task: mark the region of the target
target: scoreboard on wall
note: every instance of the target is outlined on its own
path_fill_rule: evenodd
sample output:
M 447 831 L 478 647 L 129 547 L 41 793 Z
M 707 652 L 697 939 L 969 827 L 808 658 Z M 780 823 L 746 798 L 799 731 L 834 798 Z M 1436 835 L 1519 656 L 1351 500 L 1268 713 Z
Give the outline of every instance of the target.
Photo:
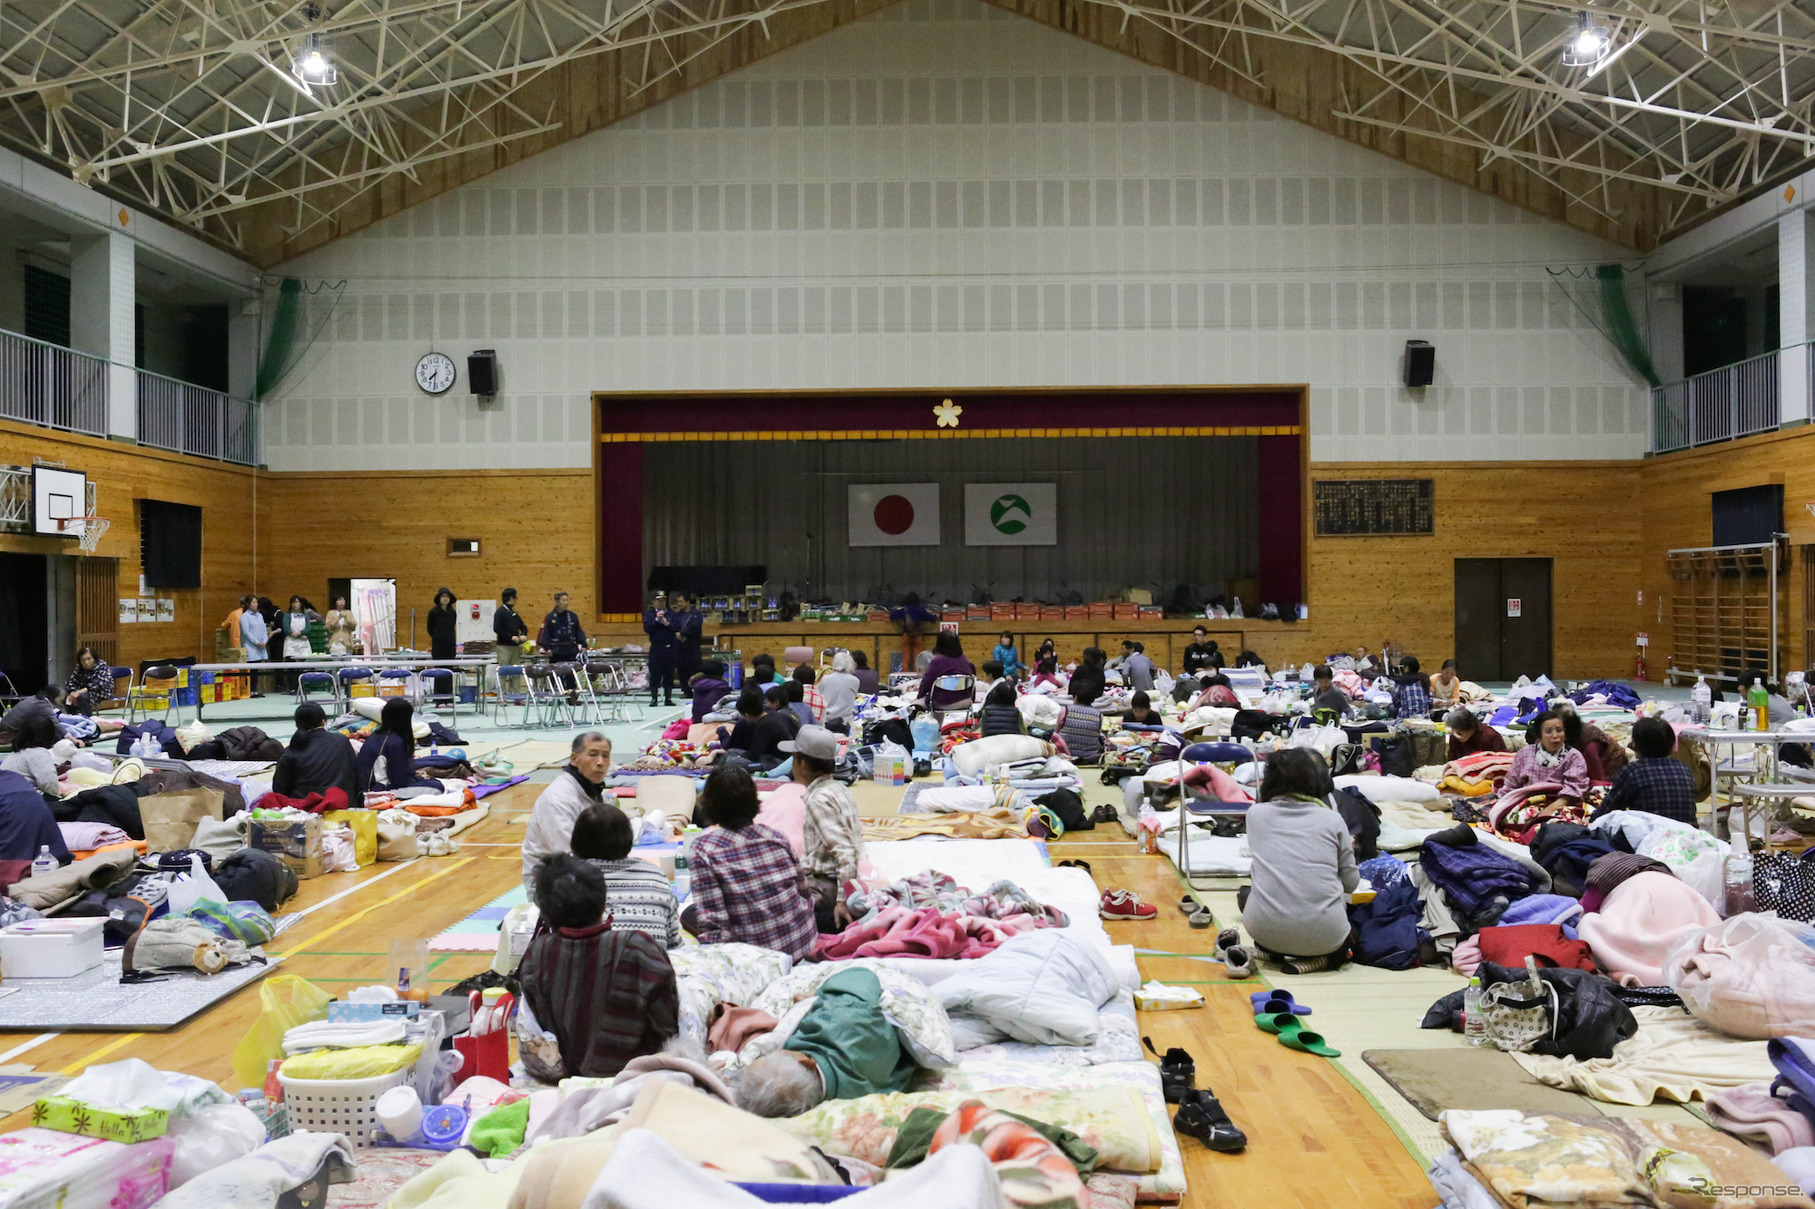
M 1430 479 L 1340 479 L 1313 481 L 1314 532 L 1316 536 L 1429 535 L 1434 532 L 1434 481 Z

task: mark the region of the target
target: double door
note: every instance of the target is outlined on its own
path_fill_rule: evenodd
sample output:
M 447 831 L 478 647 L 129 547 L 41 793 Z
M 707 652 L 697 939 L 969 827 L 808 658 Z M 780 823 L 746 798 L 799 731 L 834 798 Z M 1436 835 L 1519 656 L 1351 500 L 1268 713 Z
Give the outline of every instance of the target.
M 1455 650 L 1461 676 L 1474 682 L 1511 681 L 1522 675 L 1534 678 L 1552 672 L 1551 560 L 1535 558 L 1480 559 L 1456 559 L 1454 565 Z

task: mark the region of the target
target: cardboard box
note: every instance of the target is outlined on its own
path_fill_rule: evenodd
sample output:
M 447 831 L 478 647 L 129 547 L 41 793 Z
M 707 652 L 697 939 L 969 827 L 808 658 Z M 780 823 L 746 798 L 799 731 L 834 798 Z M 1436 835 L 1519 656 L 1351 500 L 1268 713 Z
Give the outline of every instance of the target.
M 1062 611 L 1064 620 L 1088 620 L 1090 616 L 1088 606 L 1065 606 Z
M 146 1141 L 164 1136 L 168 1123 L 168 1110 L 154 1108 L 128 1109 L 105 1109 L 61 1096 L 40 1098 L 32 1109 L 32 1122 L 34 1126 L 64 1133 L 93 1137 L 130 1144 Z
M 1133 604 L 1115 604 L 1111 606 L 1113 620 L 1135 620 L 1139 618 L 1138 606 Z
M 1039 609 L 1038 620 L 1063 620 L 1066 610 L 1060 606 L 1041 605 Z
M 62 919 L 50 918 L 24 921 L 0 930 L 0 977 L 8 981 L 24 978 L 69 978 L 101 964 L 104 957 L 103 920 L 97 917 Z
M 990 619 L 994 621 L 1011 620 L 1017 620 L 1016 606 L 1011 603 L 1008 604 L 991 604 L 990 609 Z
M 255 819 L 250 820 L 248 832 L 248 846 L 277 856 L 301 879 L 314 878 L 322 873 L 321 821 L 318 816 L 305 820 L 292 821 Z

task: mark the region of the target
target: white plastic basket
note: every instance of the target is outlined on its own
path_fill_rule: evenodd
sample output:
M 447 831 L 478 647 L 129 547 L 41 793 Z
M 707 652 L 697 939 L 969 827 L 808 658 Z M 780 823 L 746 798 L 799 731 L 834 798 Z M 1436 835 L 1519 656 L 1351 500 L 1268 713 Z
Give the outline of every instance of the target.
M 293 1130 L 344 1134 L 355 1148 L 370 1147 L 372 1133 L 380 1127 L 376 1109 L 377 1101 L 383 1093 L 406 1082 L 414 1069 L 413 1065 L 385 1075 L 355 1080 L 312 1080 L 285 1077 L 279 1070 L 278 1078 L 284 1089 L 285 1103 Z

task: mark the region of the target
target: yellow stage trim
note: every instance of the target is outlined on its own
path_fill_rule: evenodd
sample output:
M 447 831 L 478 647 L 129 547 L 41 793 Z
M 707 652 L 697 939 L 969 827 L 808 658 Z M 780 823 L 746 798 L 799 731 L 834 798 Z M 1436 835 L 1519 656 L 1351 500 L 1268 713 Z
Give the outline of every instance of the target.
M 747 441 L 821 441 L 942 439 L 1057 439 L 1072 438 L 1302 436 L 1301 425 L 1283 426 L 1230 426 L 1143 428 L 1116 427 L 1044 429 L 938 429 L 821 431 L 631 432 L 610 432 L 600 434 L 601 443 Z

